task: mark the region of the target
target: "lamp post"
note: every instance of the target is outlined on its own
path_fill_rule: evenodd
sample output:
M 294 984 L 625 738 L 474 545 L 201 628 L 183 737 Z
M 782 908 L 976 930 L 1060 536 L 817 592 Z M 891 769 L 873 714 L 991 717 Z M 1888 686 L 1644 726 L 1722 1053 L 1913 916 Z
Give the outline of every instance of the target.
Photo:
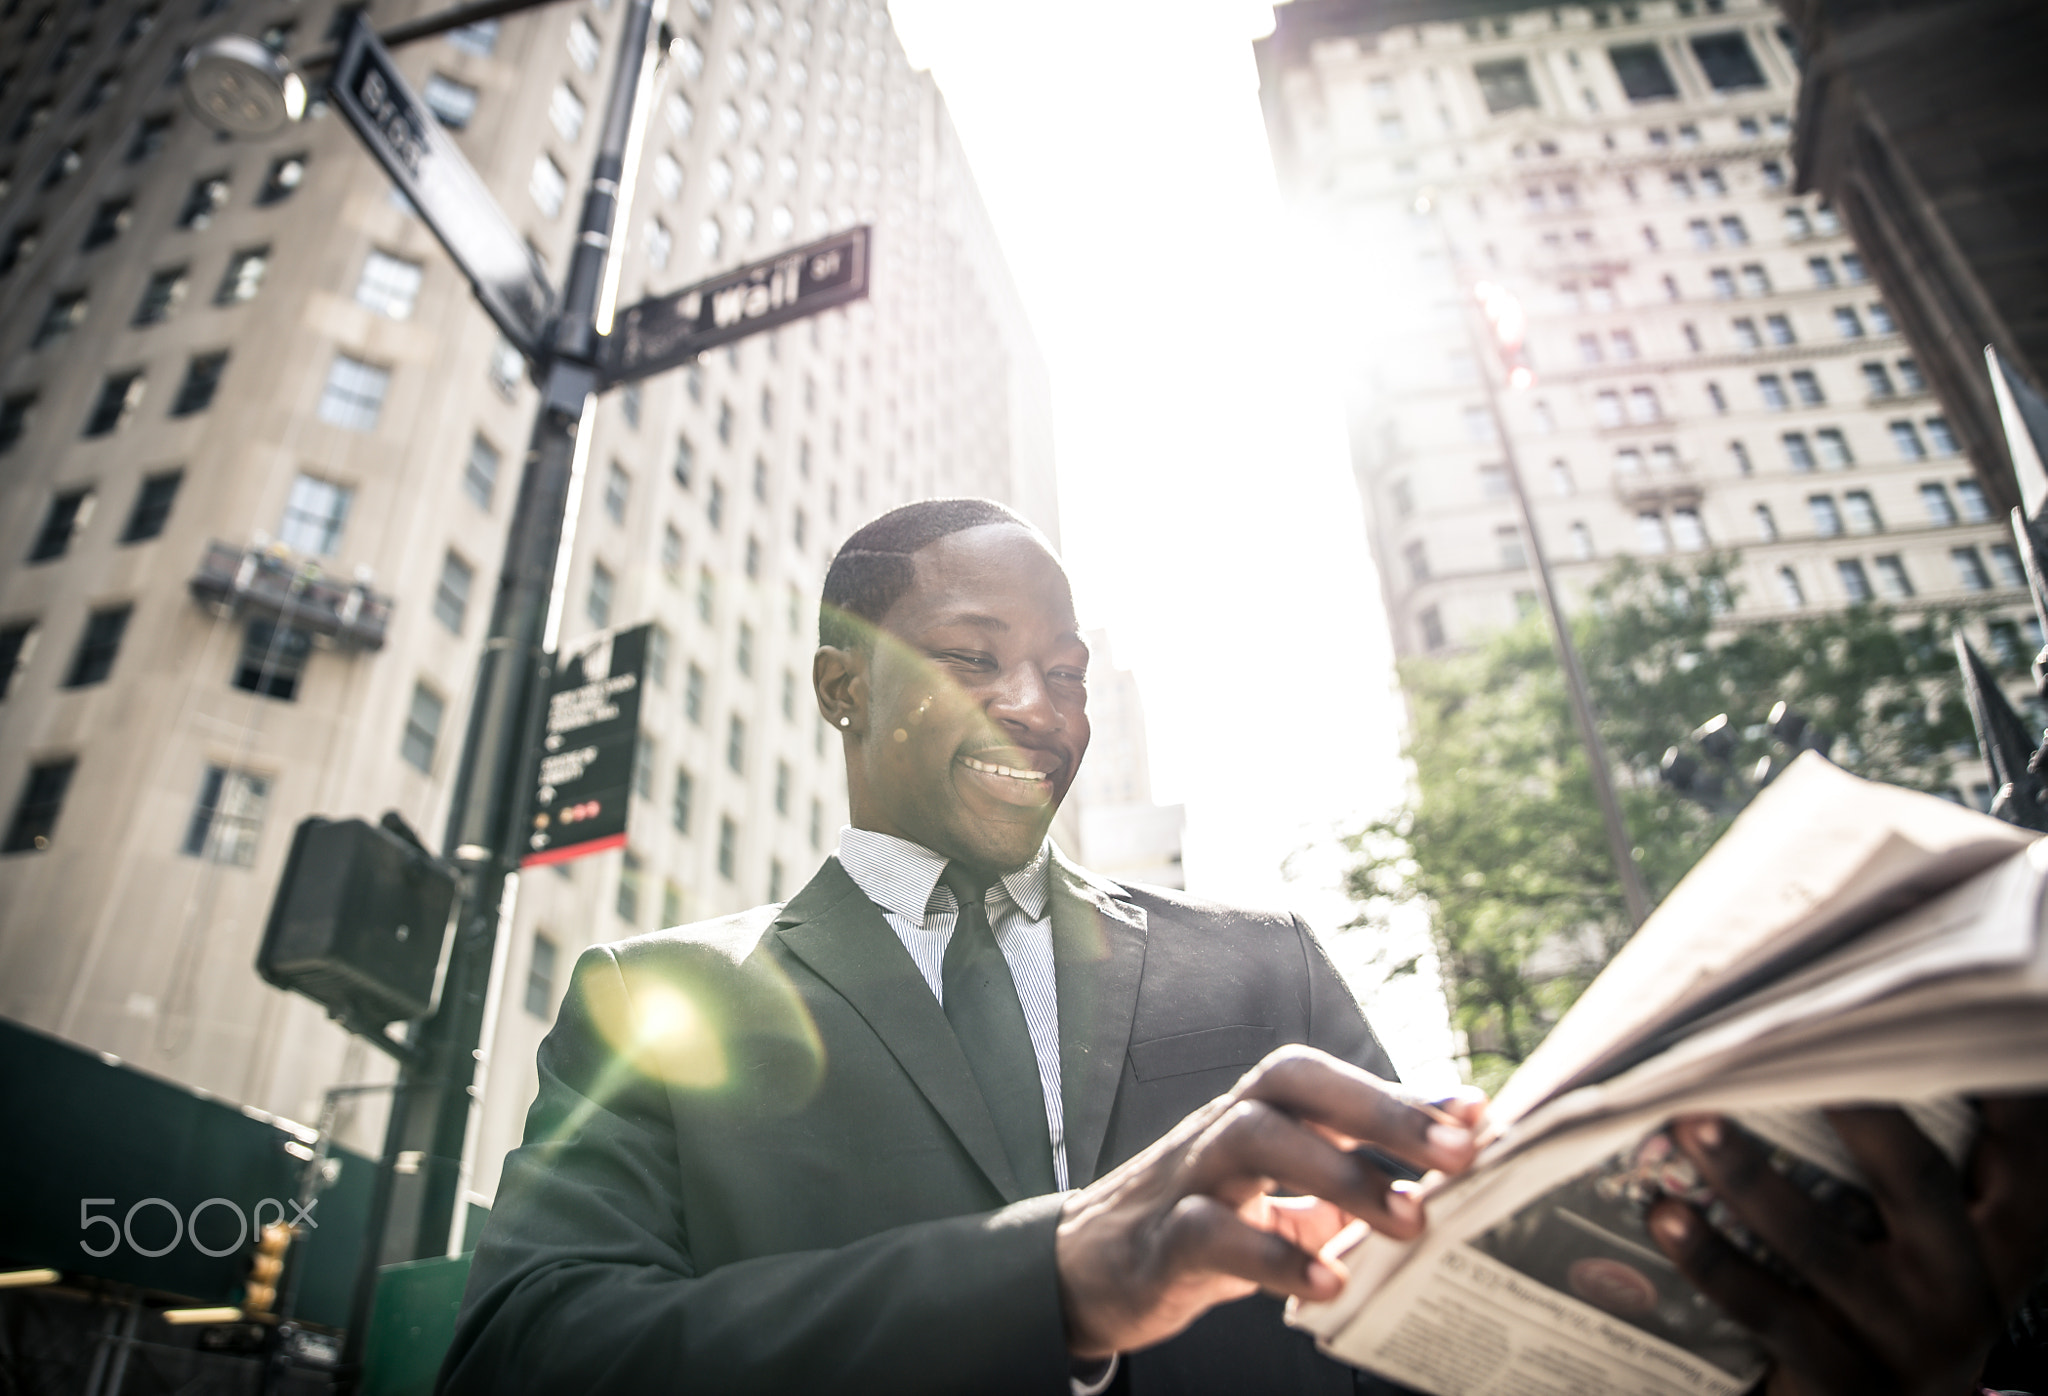
M 523 852 L 522 821 L 545 669 L 549 614 L 570 494 L 587 449 L 589 420 L 599 381 L 592 359 L 599 338 L 596 320 L 657 0 L 630 0 L 623 15 L 619 47 L 581 218 L 558 308 L 532 359 L 543 397 L 529 439 L 453 789 L 443 849 L 462 871 L 462 893 L 438 1010 L 412 1027 L 396 1084 L 342 1364 L 345 1384 L 356 1382 L 379 1264 L 446 1254 L 460 1197 L 463 1149 L 475 1103 L 473 1088 L 499 931 L 513 908 L 508 884 Z M 204 119 L 233 134 L 262 134 L 282 127 L 305 109 L 304 78 L 252 40 L 230 35 L 196 47 L 186 67 L 188 100 Z M 390 33 L 392 41 L 415 39 L 547 2 L 465 5 Z M 336 55 L 322 54 L 308 66 L 330 66 Z M 403 1157 L 410 1163 L 402 1184 L 395 1164 Z
M 1600 812 L 1612 860 L 1633 928 L 1645 922 L 1652 907 L 1613 784 L 1610 760 L 1597 727 L 1583 668 L 1562 609 L 1512 440 L 1502 412 L 1502 389 L 1488 361 L 1497 360 L 1509 391 L 1524 391 L 1536 381 L 1522 351 L 1527 318 L 1518 300 L 1505 287 L 1482 281 L 1473 288 L 1472 304 L 1464 312 L 1488 406 L 1501 445 L 1504 467 L 1530 563 L 1535 571 L 1540 602 L 1549 623 Z M 1449 267 L 1456 270 L 1456 250 L 1440 214 L 1437 219 Z M 1417 212 L 1427 215 L 1434 211 L 1434 200 L 1427 192 L 1416 200 Z M 1473 318 L 1475 307 L 1485 322 L 1483 329 Z

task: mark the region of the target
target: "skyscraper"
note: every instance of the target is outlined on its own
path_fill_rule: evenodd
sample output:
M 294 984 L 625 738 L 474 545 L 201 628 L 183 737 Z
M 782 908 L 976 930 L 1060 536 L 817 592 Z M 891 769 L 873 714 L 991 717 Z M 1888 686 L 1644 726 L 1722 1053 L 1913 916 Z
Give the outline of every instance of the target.
M 1465 644 L 1535 603 L 1535 585 L 1511 498 L 1504 446 L 1511 445 L 1569 604 L 1618 558 L 1740 548 L 1738 617 L 1761 620 L 1875 599 L 1903 606 L 1986 598 L 2011 608 L 1991 639 L 2018 652 L 2028 626 L 2017 556 L 1854 243 L 1824 199 L 1794 193 L 1790 150 L 1799 74 L 1776 11 L 1761 0 L 1651 0 L 1641 4 L 1539 5 L 1503 0 L 1293 0 L 1257 47 L 1268 126 L 1284 189 L 1329 231 L 1337 285 L 1355 295 L 1365 366 L 1352 405 L 1354 460 L 1398 653 L 1427 653 Z M 1474 331 L 1471 287 L 1484 279 L 1505 286 L 1525 308 L 1532 389 L 1505 393 L 1498 419 L 1480 382 L 1494 349 Z
M 0 1013 L 239 1102 L 310 1119 L 328 1085 L 389 1074 L 378 1052 L 256 979 L 251 960 L 293 827 L 305 816 L 399 813 L 437 845 L 536 392 L 452 264 L 336 116 L 324 110 L 260 145 L 218 140 L 182 107 L 175 76 L 186 45 L 239 27 L 292 54 L 321 48 L 353 6 L 305 4 L 287 22 L 234 0 L 0 11 L 0 469 L 7 479 L 0 566 Z M 906 61 L 883 7 L 863 0 L 677 2 L 633 164 L 612 272 L 620 305 L 859 221 L 876 225 L 871 300 L 757 337 L 602 400 L 595 411 L 560 604 L 562 641 L 645 621 L 655 636 L 627 848 L 526 875 L 501 951 L 475 1185 L 486 1196 L 531 1095 L 533 1050 L 585 945 L 789 895 L 830 848 L 844 815 L 843 774 L 808 689 L 817 595 L 834 546 L 863 520 L 909 498 L 966 492 L 1004 499 L 1057 537 L 1045 374 L 939 92 Z M 563 3 L 396 50 L 399 63 L 555 276 L 566 264 L 622 7 Z M 382 1106 L 368 1105 L 348 1133 L 374 1152 Z M 376 6 L 380 26 L 439 7 Z

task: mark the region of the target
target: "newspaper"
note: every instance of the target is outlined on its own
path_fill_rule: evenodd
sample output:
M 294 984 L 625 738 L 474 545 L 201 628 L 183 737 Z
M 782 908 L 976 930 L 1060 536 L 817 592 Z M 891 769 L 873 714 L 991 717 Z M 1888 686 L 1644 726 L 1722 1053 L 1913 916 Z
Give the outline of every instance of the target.
M 2048 1088 L 2048 943 L 2042 932 L 2048 841 L 1933 797 L 1863 781 L 1809 754 L 1761 795 L 1672 894 L 1504 1088 L 1489 1113 L 1475 1167 L 1457 1178 L 1424 1180 L 1431 1226 L 1416 1242 L 1399 1242 L 1357 1226 L 1331 1244 L 1351 1278 L 1336 1300 L 1292 1306 L 1290 1318 L 1341 1359 L 1438 1396 L 1739 1396 L 1762 1374 L 1765 1356 L 1749 1335 L 1692 1288 L 1647 1234 L 1645 1214 L 1660 1195 L 1685 1198 L 1761 1265 L 1783 1266 L 1707 1193 L 1666 1130 L 1674 1117 L 1722 1113 L 1767 1145 L 1775 1165 L 1854 1229 L 1878 1225 L 1856 1167 L 1820 1111 L 1823 1105 L 1897 1103 L 1959 1165 L 1974 1138 L 1973 1094 Z

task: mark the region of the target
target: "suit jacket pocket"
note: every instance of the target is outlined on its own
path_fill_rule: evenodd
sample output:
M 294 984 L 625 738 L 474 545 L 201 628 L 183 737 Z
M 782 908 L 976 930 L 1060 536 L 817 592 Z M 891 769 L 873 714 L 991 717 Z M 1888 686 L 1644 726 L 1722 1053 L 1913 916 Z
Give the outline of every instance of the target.
M 1228 1025 L 1134 1043 L 1129 1047 L 1129 1057 L 1138 1081 L 1147 1081 L 1221 1068 L 1246 1068 L 1258 1061 L 1277 1045 L 1277 1029 L 1258 1025 Z

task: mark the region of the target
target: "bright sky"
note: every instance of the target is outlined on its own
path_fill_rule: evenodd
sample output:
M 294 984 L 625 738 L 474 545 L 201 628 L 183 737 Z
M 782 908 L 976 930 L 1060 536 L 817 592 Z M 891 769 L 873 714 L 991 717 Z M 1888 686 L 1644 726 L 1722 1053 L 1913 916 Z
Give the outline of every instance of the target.
M 1134 670 L 1145 698 L 1156 800 L 1187 805 L 1186 864 L 1191 891 L 1222 900 L 1295 909 L 1327 934 L 1352 914 L 1336 887 L 1335 831 L 1399 800 L 1403 773 L 1389 643 L 1347 455 L 1341 393 L 1345 317 L 1331 314 L 1331 283 L 1346 280 L 1316 231 L 1281 205 L 1260 110 L 1251 40 L 1272 27 L 1271 7 L 1259 0 L 1047 0 L 1025 7 L 974 0 L 891 0 L 890 9 L 912 63 L 931 69 L 949 105 L 1051 372 L 1064 549 L 1086 625 L 1109 629 L 1118 665 Z M 1432 980 L 1407 979 L 1368 994 L 1368 1011 L 1406 1078 L 1428 1086 L 1455 1081 L 1441 997 Z M 1339 963 L 1358 964 L 1381 947 L 1362 934 L 1333 939 Z M 1427 946 L 1420 928 L 1408 928 L 1396 959 Z

